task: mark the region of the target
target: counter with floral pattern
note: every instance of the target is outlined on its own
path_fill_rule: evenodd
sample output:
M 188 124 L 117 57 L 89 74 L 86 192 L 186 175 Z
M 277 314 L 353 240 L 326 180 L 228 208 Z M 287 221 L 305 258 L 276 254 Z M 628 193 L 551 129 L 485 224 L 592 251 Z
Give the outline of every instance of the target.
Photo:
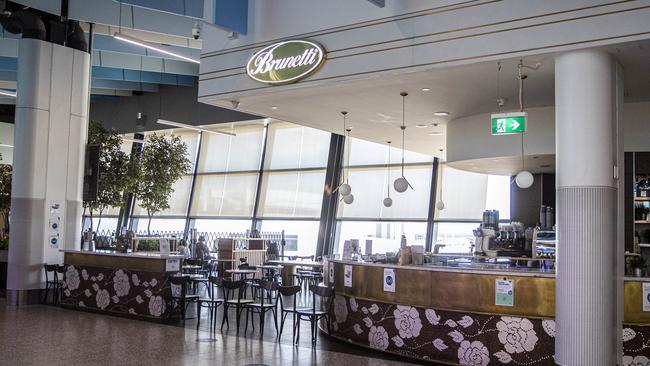
M 413 358 L 443 362 L 453 364 L 481 366 L 506 364 L 511 365 L 554 365 L 554 351 L 555 321 L 551 319 L 540 319 L 455 312 L 374 302 L 337 295 L 334 300 L 332 320 L 333 336 L 351 343 Z M 624 351 L 623 366 L 650 366 L 650 327 L 642 326 L 626 326 L 623 331 Z
M 170 287 L 165 273 L 157 273 L 117 269 L 90 267 L 76 267 L 72 265 L 66 265 L 64 275 L 62 302 L 63 307 L 81 308 L 121 315 L 125 315 L 153 319 L 163 319 L 166 315 L 167 305 L 171 296 Z

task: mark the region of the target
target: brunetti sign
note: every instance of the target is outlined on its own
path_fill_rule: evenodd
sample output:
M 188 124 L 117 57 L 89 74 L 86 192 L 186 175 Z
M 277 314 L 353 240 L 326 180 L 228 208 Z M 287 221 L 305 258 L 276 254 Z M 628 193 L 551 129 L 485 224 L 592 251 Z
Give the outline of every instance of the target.
M 323 64 L 325 52 L 321 46 L 313 42 L 302 40 L 292 40 L 276 43 L 268 46 L 255 53 L 247 63 L 247 74 L 253 79 L 259 82 L 275 85 L 286 84 L 295 82 L 315 72 Z

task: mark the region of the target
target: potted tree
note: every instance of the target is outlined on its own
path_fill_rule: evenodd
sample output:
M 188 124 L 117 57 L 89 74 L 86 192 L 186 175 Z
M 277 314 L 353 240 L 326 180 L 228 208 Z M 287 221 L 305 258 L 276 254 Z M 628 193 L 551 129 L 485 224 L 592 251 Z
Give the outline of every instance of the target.
M 169 208 L 169 199 L 173 189 L 173 184 L 184 175 L 188 173 L 190 166 L 186 144 L 177 136 L 168 137 L 154 133 L 148 136 L 140 159 L 133 159 L 129 168 L 132 193 L 136 196 L 141 207 L 145 208 L 148 218 L 147 233 L 151 235 L 150 228 L 152 216 L 157 213 Z
M 11 201 L 11 192 L 12 166 L 8 164 L 0 164 L 0 221 L 0 247 L 0 288 L 6 288 L 6 276 L 8 255 L 9 239 L 9 213 Z
M 100 147 L 99 152 L 99 174 L 97 194 L 97 199 L 93 201 L 83 201 L 84 210 L 89 210 L 91 222 L 89 230 L 93 231 L 93 219 L 95 214 L 99 214 L 100 224 L 103 213 L 106 209 L 112 207 L 120 207 L 123 203 L 122 194 L 127 184 L 127 167 L 129 162 L 129 158 L 127 154 L 120 150 L 122 139 L 115 129 L 108 130 L 96 121 L 91 121 L 89 125 L 88 140 L 88 145 L 97 145 Z
M 639 256 L 632 256 L 629 260 L 629 264 L 632 269 L 633 269 L 635 278 L 636 277 L 643 277 L 643 271 L 647 265 L 645 260 L 642 256 L 638 255 Z

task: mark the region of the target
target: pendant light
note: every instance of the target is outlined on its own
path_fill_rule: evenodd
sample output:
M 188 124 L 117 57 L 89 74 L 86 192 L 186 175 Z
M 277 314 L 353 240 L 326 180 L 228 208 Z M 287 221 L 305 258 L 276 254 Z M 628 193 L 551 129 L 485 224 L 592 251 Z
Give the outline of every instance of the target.
M 348 186 L 347 194 L 343 196 L 343 201 L 347 204 L 352 204 L 354 200 L 354 196 L 351 192 L 351 188 L 348 182 L 350 168 L 349 167 L 345 173 L 345 182 L 341 187 L 341 191 L 344 187 Z M 350 136 L 351 128 L 347 127 L 346 130 L 347 134 L 346 138 L 346 142 L 347 146 L 346 149 L 348 152 L 348 160 L 349 160 L 350 155 L 349 151 L 350 143 Z M 348 165 L 349 165 L 349 161 L 348 161 Z
M 399 127 L 402 131 L 402 148 L 401 171 L 401 176 L 394 181 L 394 188 L 397 192 L 402 193 L 406 191 L 410 187 L 412 190 L 413 188 L 406 178 L 404 176 L 404 151 L 405 129 L 406 129 L 405 122 L 405 99 L 408 93 L 404 92 L 399 93 L 402 97 L 402 125 Z
M 341 195 L 345 197 L 351 194 L 351 186 L 348 184 L 346 175 L 345 174 L 345 165 L 343 168 L 343 177 L 342 182 L 334 191 L 335 192 L 338 190 Z M 343 135 L 346 136 L 347 129 L 346 124 L 346 117 L 348 113 L 347 111 L 342 111 L 341 113 L 343 116 Z M 344 155 L 349 152 L 347 146 L 344 151 Z M 349 146 L 348 141 L 348 137 L 346 137 L 346 145 Z
M 386 207 L 391 207 L 393 202 L 392 198 L 390 196 L 390 162 L 391 164 L 390 157 L 391 141 L 387 141 L 388 147 L 388 161 L 386 165 L 386 171 L 388 175 L 387 183 L 387 197 L 383 199 L 383 205 Z
M 442 195 L 443 190 L 441 188 L 440 193 L 440 200 L 436 202 L 435 207 L 440 211 L 444 210 L 445 206 Z M 442 159 L 442 155 L 443 149 L 439 149 L 440 153 L 440 162 Z M 442 173 L 442 169 L 438 169 L 438 173 Z
M 521 146 L 522 166 L 522 170 L 518 172 L 515 178 L 515 182 L 518 187 L 524 189 L 531 187 L 534 182 L 534 177 L 530 171 L 525 170 L 524 140 L 524 133 L 521 133 Z M 520 60 L 517 66 L 518 70 L 519 94 L 519 111 L 523 113 L 523 80 L 527 78 L 527 75 L 522 75 L 522 69 L 525 67 L 535 70 L 541 67 L 539 63 L 534 66 L 530 66 L 524 65 L 522 60 Z

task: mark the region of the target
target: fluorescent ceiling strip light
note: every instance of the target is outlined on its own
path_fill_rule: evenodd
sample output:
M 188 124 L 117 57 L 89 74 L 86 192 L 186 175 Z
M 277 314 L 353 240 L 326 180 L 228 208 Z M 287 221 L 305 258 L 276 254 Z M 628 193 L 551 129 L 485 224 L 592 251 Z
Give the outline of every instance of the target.
M 198 131 L 210 133 L 226 135 L 231 136 L 236 136 L 236 134 L 234 133 L 227 132 L 215 130 L 210 130 L 203 128 L 185 124 L 166 120 L 161 119 L 157 119 L 157 123 L 161 124 L 175 127 L 188 129 Z
M 114 34 L 114 38 L 125 42 L 139 46 L 159 52 L 165 54 L 185 60 L 191 62 L 195 63 L 200 64 L 200 61 L 187 56 L 182 55 L 172 51 L 166 49 L 159 45 L 135 38 L 118 32 Z
M 5 89 L 0 89 L 0 95 L 12 97 L 16 98 L 16 92 L 12 91 L 4 90 Z
M 0 142 L 0 147 L 5 147 L 12 148 L 15 146 L 13 145 L 7 144 L 1 143 Z

